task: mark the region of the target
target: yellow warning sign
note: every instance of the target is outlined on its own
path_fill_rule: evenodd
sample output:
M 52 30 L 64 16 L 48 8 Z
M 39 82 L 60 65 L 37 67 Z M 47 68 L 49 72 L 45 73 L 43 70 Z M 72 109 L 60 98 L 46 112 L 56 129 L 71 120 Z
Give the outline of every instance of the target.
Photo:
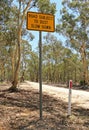
M 50 32 L 54 32 L 55 30 L 55 26 L 54 15 L 48 14 L 39 13 L 31 12 L 27 12 L 27 29 L 30 30 L 43 31 Z

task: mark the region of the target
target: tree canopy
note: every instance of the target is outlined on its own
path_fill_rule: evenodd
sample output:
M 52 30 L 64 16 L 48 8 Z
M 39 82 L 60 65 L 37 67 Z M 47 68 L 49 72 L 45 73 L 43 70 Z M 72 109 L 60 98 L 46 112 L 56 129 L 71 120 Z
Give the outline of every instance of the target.
M 89 84 L 88 78 L 89 72 L 88 67 L 89 69 L 89 12 L 89 5 L 88 7 L 89 3 L 88 1 L 75 1 L 63 0 L 62 2 L 61 17 L 58 21 L 58 25 L 56 25 L 56 33 L 54 34 L 61 34 L 66 41 L 65 44 L 63 41 L 59 40 L 58 39 L 56 35 L 49 33 L 45 34 L 43 38 L 42 46 L 43 60 L 42 58 L 43 64 L 42 70 L 43 76 L 43 82 L 52 83 L 67 83 L 69 79 L 73 80 L 75 84 L 81 82 L 88 84 Z M 1 81 L 6 80 L 12 81 L 12 85 L 10 89 L 15 90 L 16 90 L 19 81 L 29 80 L 38 82 L 39 81 L 38 70 L 39 59 L 38 52 L 38 48 L 32 51 L 32 47 L 30 43 L 32 40 L 36 38 L 30 31 L 26 30 L 26 13 L 32 9 L 42 13 L 53 14 L 55 15 L 56 11 L 56 3 L 51 3 L 50 0 L 7 0 L 0 0 L 0 55 L 0 79 Z
M 89 48 L 89 35 L 88 37 L 89 33 L 88 34 L 89 26 L 89 14 L 87 13 L 89 10 L 89 2 L 87 1 L 80 1 L 82 0 L 76 1 L 70 1 L 66 0 L 65 2 L 65 0 L 62 2 L 63 6 L 63 7 L 61 11 L 62 18 L 61 19 L 59 22 L 59 25 L 57 25 L 57 32 L 62 34 L 66 39 L 67 44 L 72 48 L 78 52 L 76 53 L 79 53 L 81 57 L 83 73 L 82 76 L 83 76 L 83 80 L 87 83 L 89 82 L 88 79 L 88 62 L 89 50 L 88 52 Z

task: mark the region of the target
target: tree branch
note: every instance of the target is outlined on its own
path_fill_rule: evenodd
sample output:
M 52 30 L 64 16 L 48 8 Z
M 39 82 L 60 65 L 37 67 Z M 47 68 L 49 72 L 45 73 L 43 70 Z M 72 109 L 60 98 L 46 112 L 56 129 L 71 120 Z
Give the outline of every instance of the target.
M 32 0 L 30 0 L 27 4 L 27 5 L 23 12 L 22 19 L 20 26 L 21 29 L 22 27 L 25 16 L 25 14 L 30 5 L 30 4 Z

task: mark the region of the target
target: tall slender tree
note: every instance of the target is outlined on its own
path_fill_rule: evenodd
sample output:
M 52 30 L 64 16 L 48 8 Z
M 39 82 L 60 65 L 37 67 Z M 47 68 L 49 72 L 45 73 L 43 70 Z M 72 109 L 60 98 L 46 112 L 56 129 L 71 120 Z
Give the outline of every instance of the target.
M 73 48 L 80 54 L 82 63 L 83 65 L 83 78 L 84 82 L 88 83 L 89 82 L 88 79 L 88 65 L 87 61 L 88 57 L 87 57 L 88 55 L 87 54 L 89 46 L 88 45 L 89 38 L 88 37 L 88 33 L 87 33 L 89 29 L 89 14 L 86 12 L 89 12 L 89 1 L 84 1 L 86 0 L 82 1 L 81 0 L 75 1 L 63 0 L 62 5 L 63 3 L 63 9 L 61 11 L 62 17 L 59 23 L 59 25 L 57 25 L 57 32 L 63 34 L 67 40 L 67 42 L 70 46 L 71 47 Z
M 21 43 L 22 29 L 26 14 L 27 10 L 30 8 L 31 4 L 31 1 L 33 0 L 25 1 L 27 2 L 23 1 L 19 0 L 18 6 L 19 4 L 18 13 L 18 33 L 17 44 L 18 56 L 17 54 L 18 57 L 16 62 L 16 66 L 14 74 L 14 77 L 11 88 L 9 89 L 12 91 L 16 91 L 17 89 L 18 80 L 19 72 L 20 65 L 21 51 Z M 24 4 L 26 5 L 22 7 L 23 4 Z

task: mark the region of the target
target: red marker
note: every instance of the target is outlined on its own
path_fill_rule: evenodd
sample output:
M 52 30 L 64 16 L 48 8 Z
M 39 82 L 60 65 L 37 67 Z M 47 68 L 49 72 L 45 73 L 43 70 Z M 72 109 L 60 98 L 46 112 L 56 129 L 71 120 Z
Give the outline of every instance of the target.
M 73 84 L 72 80 L 70 80 L 69 83 L 69 87 L 72 88 Z

